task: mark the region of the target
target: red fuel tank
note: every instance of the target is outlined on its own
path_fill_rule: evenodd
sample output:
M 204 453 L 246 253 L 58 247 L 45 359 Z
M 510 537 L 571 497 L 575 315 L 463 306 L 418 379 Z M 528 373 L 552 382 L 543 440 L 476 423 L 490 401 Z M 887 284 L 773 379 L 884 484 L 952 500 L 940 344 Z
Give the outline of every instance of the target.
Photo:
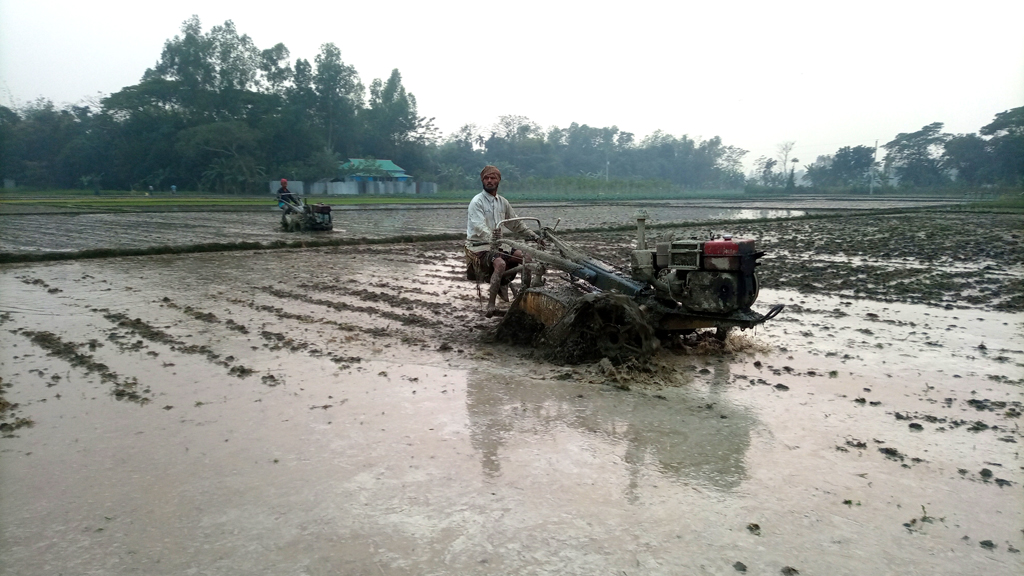
M 731 256 L 748 255 L 754 253 L 754 239 L 718 239 L 704 242 L 704 254 L 707 256 Z

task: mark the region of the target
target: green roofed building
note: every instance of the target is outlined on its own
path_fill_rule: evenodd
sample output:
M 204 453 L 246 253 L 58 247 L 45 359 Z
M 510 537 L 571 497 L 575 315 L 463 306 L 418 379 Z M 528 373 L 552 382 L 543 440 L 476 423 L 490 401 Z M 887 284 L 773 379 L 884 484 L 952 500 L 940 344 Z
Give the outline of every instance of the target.
M 411 181 L 412 177 L 403 169 L 390 160 L 364 159 L 350 158 L 339 165 L 338 180 L 345 182 L 404 182 Z

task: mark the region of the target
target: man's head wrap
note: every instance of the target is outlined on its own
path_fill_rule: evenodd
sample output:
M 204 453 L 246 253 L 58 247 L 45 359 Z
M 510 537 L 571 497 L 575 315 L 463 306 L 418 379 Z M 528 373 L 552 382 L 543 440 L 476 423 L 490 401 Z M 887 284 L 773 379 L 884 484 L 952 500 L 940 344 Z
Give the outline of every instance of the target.
M 482 180 L 486 175 L 491 174 L 495 174 L 500 181 L 501 175 L 500 170 L 496 167 L 492 165 L 487 165 L 482 169 L 480 176 Z

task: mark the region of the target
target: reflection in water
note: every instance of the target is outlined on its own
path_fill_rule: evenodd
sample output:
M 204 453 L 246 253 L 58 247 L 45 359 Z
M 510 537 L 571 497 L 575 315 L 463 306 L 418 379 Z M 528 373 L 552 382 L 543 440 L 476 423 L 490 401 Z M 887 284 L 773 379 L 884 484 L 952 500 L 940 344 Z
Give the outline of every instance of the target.
M 569 429 L 583 436 L 580 441 L 594 449 L 618 454 L 625 464 L 628 483 L 625 489 L 627 501 L 635 501 L 640 480 L 646 471 L 653 471 L 672 479 L 684 480 L 724 490 L 736 489 L 746 476 L 745 454 L 750 445 L 750 435 L 755 419 L 748 409 L 733 403 L 725 393 L 729 377 L 729 363 L 724 361 L 713 366 L 710 386 L 702 391 L 697 384 L 665 391 L 662 397 L 644 393 L 620 391 L 597 385 L 581 385 L 551 380 L 542 381 L 478 372 L 470 373 L 467 384 L 467 406 L 472 447 L 479 453 L 483 473 L 491 478 L 502 475 L 502 449 L 551 437 L 558 431 Z

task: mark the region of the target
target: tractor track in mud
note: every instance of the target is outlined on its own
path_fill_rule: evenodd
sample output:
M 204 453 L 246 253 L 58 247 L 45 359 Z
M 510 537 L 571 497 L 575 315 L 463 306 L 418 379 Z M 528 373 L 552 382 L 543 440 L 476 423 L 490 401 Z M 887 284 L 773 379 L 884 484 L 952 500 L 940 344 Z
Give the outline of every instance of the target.
M 92 341 L 85 343 L 68 341 L 51 332 L 16 329 L 11 332 L 28 338 L 32 344 L 45 351 L 47 355 L 61 359 L 74 368 L 82 370 L 86 375 L 96 375 L 102 383 L 111 385 L 110 394 L 118 400 L 126 400 L 144 405 L 152 400 L 150 387 L 141 384 L 136 377 L 125 377 L 110 368 L 107 364 L 97 361 L 93 355 L 79 351 L 84 347 L 94 350 L 102 345 Z
M 96 312 L 102 313 L 103 317 L 125 332 L 124 334 L 112 331 L 108 335 L 108 340 L 119 343 L 126 338 L 137 337 L 147 341 L 167 345 L 172 352 L 201 356 L 211 363 L 228 369 L 228 373 L 234 376 L 243 377 L 250 375 L 254 371 L 240 364 L 233 364 L 236 358 L 230 355 L 226 356 L 213 350 L 209 345 L 190 344 L 159 329 L 140 318 L 131 318 L 124 313 L 112 312 L 106 309 L 95 309 Z M 184 313 L 203 322 L 221 324 L 212 314 L 199 312 L 187 306 Z M 139 340 L 129 348 L 136 351 L 141 348 Z M 240 331 L 238 325 L 232 322 L 227 329 Z M 241 326 L 245 334 L 249 331 Z M 167 306 L 171 308 L 177 308 L 177 306 Z

